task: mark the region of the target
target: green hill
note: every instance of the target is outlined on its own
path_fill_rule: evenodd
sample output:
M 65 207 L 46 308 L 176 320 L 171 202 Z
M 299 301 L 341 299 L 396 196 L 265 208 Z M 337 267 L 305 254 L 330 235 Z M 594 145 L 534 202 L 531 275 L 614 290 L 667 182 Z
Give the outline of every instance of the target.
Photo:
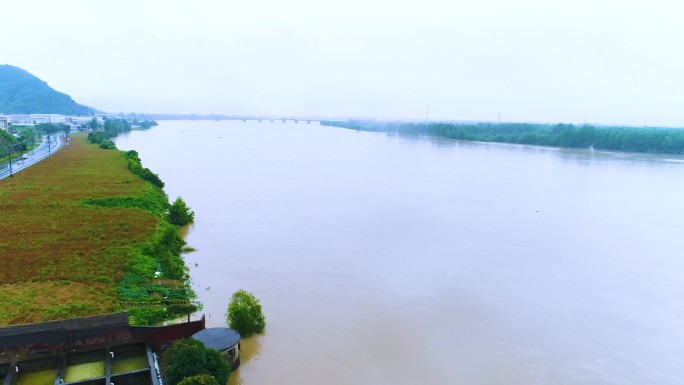
M 9 65 L 0 65 L 0 113 L 11 114 L 48 113 L 70 115 L 91 115 L 95 112 L 93 108 L 78 104 L 68 95 L 57 91 L 50 87 L 47 83 L 21 68 Z

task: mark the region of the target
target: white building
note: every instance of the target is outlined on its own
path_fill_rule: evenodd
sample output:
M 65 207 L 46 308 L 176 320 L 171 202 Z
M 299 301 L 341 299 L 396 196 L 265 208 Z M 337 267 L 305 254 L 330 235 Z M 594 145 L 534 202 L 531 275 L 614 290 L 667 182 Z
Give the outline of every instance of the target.
M 13 114 L 12 116 L 11 114 L 11 123 L 15 125 L 30 125 L 34 123 L 32 123 L 30 115 L 17 114 Z
M 9 127 L 9 125 L 11 121 L 11 116 L 1 115 L 0 116 L 0 129 L 3 130 L 7 131 Z
M 76 126 L 87 126 L 91 121 L 93 117 L 93 116 L 74 116 L 70 117 L 70 123 L 71 123 Z M 102 124 L 103 121 L 102 118 L 98 118 L 96 117 L 98 124 Z
M 53 114 L 31 114 L 30 119 L 33 124 L 51 123 L 55 124 L 60 123 L 65 123 L 66 119 L 65 115 Z

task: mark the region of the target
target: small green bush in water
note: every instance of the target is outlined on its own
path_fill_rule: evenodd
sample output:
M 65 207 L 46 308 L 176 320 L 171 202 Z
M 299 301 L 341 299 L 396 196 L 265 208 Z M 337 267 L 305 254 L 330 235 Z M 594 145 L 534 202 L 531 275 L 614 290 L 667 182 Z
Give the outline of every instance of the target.
M 237 331 L 244 337 L 248 337 L 254 334 L 262 333 L 265 328 L 265 318 L 263 314 L 259 300 L 253 294 L 241 289 L 234 293 L 227 309 L 226 320 L 230 328 Z
M 194 221 L 194 213 L 187 205 L 182 198 L 178 197 L 173 203 L 170 207 L 168 211 L 168 219 L 170 223 L 180 226 L 186 225 Z

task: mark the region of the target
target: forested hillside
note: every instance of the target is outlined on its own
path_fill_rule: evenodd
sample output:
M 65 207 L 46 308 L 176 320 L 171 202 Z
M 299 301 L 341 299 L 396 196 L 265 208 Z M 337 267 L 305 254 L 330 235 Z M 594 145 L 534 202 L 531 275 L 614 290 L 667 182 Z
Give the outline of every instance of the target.
M 51 113 L 69 115 L 91 115 L 95 112 L 93 108 L 78 104 L 68 95 L 52 89 L 47 83 L 21 68 L 9 65 L 0 65 L 0 113 L 11 114 Z

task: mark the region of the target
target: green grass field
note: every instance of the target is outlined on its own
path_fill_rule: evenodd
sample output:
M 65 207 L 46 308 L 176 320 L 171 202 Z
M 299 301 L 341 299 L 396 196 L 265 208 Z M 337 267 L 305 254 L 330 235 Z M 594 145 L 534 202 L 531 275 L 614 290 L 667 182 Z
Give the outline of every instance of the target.
M 71 144 L 38 164 L 0 181 L 0 309 L 0 325 L 8 325 L 68 318 L 126 310 L 125 293 L 118 285 L 131 268 L 132 259 L 142 260 L 152 266 L 136 277 L 131 286 L 150 285 L 150 270 L 156 270 L 153 253 L 157 252 L 152 240 L 160 237 L 159 228 L 170 228 L 159 209 L 159 199 L 167 200 L 160 190 L 131 173 L 128 169 L 124 153 L 116 150 L 104 150 L 87 142 L 84 135 L 72 135 Z M 137 302 L 150 302 L 161 309 L 162 289 L 153 294 L 144 289 L 137 291 Z M 164 280 L 164 287 L 175 288 L 184 287 L 183 278 L 176 275 L 173 280 Z M 134 202 L 156 201 L 156 210 L 135 208 L 145 206 Z M 175 255 L 177 263 L 181 256 Z

